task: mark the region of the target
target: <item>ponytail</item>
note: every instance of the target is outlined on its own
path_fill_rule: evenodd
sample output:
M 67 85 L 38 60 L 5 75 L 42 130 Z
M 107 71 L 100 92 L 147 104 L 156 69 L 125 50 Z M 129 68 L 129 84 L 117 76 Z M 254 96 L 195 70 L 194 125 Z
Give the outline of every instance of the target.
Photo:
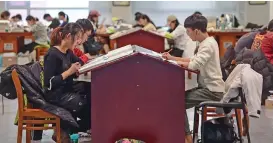
M 55 28 L 52 32 L 50 36 L 51 46 L 56 46 L 61 45 L 62 37 L 62 33 L 63 27 L 59 27 Z
M 63 27 L 58 27 L 53 30 L 50 37 L 51 42 L 51 46 L 57 46 L 61 45 L 62 40 L 66 38 L 65 37 L 69 34 L 71 34 L 71 36 L 73 41 L 75 37 L 79 32 L 83 32 L 83 30 L 81 26 L 79 24 L 75 23 L 69 23 L 67 24 Z

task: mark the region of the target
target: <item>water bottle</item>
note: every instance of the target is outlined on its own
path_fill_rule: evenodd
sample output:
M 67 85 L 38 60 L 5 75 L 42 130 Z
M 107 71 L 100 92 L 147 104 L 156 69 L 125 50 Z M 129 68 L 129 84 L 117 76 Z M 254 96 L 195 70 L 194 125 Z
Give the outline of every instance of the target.
M 72 134 L 71 136 L 70 134 L 70 138 L 72 142 L 73 143 L 78 143 L 79 135 L 77 134 Z

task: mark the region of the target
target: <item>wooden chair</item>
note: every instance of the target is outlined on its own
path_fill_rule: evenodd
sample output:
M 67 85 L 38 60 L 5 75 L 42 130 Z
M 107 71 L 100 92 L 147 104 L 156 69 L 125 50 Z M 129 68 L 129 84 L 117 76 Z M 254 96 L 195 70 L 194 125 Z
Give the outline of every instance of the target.
M 24 97 L 20 80 L 18 74 L 15 69 L 12 72 L 12 78 L 17 93 L 18 103 L 18 128 L 17 143 L 22 143 L 22 133 L 23 129 L 26 130 L 26 143 L 30 143 L 31 141 L 31 131 L 36 130 L 41 130 L 54 129 L 57 133 L 57 143 L 61 143 L 61 139 L 60 122 L 60 118 L 56 116 L 46 112 L 40 109 L 35 109 L 27 107 L 24 107 Z M 32 125 L 43 125 L 46 124 L 52 124 L 52 127 L 44 127 L 46 126 L 40 127 L 35 127 Z M 46 119 L 51 119 L 49 120 L 44 120 Z
M 39 61 L 40 60 L 40 56 L 44 56 L 47 52 L 48 51 L 48 47 L 42 47 L 40 46 L 36 48 L 36 61 Z
M 226 115 L 222 114 L 217 114 L 216 112 L 216 108 L 214 107 L 204 107 L 203 110 L 204 114 L 203 119 L 203 121 L 206 121 L 208 117 L 223 117 Z M 239 129 L 242 136 L 246 136 L 246 135 L 243 130 L 243 123 L 241 113 L 241 109 L 236 109 L 234 115 L 233 113 L 232 117 L 236 117 L 236 113 L 238 116 L 238 126 L 239 124 L 238 129 Z

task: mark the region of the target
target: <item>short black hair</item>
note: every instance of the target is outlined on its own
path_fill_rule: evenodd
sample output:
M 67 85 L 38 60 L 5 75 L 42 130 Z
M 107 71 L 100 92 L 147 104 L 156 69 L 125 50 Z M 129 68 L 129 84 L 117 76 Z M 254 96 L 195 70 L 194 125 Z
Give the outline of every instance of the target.
M 136 12 L 135 15 L 135 21 L 138 21 L 140 19 L 141 15 L 144 15 L 142 13 L 138 12 Z
M 45 15 L 44 13 L 43 19 L 46 19 L 47 17 L 51 17 L 51 15 L 47 13 Z
M 57 14 L 60 16 L 64 16 L 65 18 L 65 13 L 62 11 L 61 11 Z
M 191 28 L 193 30 L 197 29 L 203 32 L 207 32 L 207 25 L 208 21 L 204 16 L 200 15 L 192 15 L 188 17 L 187 17 L 184 23 L 184 27 L 187 28 Z
M 36 21 L 36 18 L 32 17 L 34 16 L 29 15 L 26 17 L 26 21 L 32 21 L 32 20 Z
M 8 17 L 10 16 L 10 12 L 8 11 L 3 11 L 1 14 L 1 18 Z
M 83 28 L 84 32 L 91 30 L 93 34 L 94 29 L 92 24 L 90 20 L 86 19 L 79 19 L 75 22 L 78 24 Z
M 195 11 L 194 14 L 195 15 L 201 15 L 203 14 L 199 11 Z
M 16 16 L 15 14 L 15 18 L 19 18 L 17 19 L 22 20 L 22 18 L 21 14 L 17 14 Z

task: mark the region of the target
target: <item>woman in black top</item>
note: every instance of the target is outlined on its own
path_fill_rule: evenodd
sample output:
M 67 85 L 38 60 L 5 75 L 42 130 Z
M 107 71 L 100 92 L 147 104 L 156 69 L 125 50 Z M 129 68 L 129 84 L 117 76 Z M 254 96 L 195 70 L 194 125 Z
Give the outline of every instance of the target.
M 69 23 L 63 27 L 59 27 L 54 30 L 51 35 L 51 44 L 60 46 L 52 46 L 48 52 L 45 56 L 44 63 L 44 77 L 45 99 L 52 104 L 62 107 L 70 111 L 75 118 L 75 119 L 80 118 L 82 123 L 79 123 L 80 129 L 78 130 L 72 130 L 66 125 L 61 128 L 67 132 L 62 138 L 69 139 L 68 131 L 72 132 L 76 132 L 85 130 L 90 129 L 91 125 L 90 126 L 91 117 L 90 104 L 91 100 L 90 95 L 91 86 L 87 87 L 79 86 L 80 85 L 75 86 L 73 79 L 76 77 L 76 73 L 83 64 L 82 60 L 77 57 L 73 53 L 72 49 L 82 37 L 83 33 L 82 28 L 79 24 L 73 23 Z M 86 89 L 88 90 L 81 90 Z

